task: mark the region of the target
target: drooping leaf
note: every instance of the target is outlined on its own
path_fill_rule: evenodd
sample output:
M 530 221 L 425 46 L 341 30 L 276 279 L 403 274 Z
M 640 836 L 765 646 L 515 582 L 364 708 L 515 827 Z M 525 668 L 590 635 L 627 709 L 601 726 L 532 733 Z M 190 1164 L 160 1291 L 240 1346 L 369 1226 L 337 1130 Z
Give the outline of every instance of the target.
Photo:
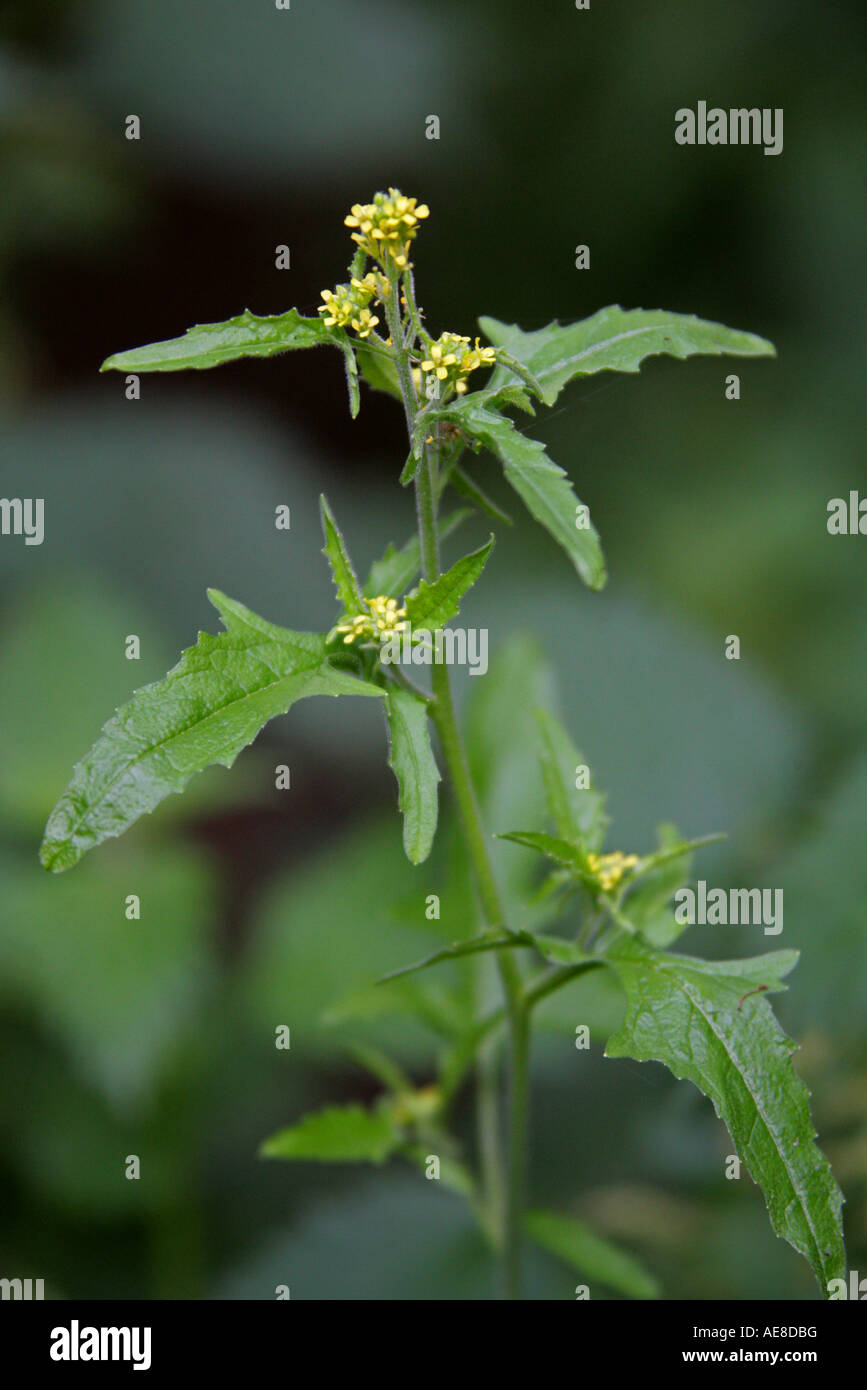
M 506 479 L 519 495 L 532 515 L 545 527 L 567 554 L 584 582 L 592 589 L 602 589 L 607 579 L 604 559 L 598 534 L 590 521 L 588 511 L 579 501 L 565 472 L 548 457 L 543 444 L 519 431 L 511 420 L 490 407 L 485 393 L 473 393 L 438 412 L 438 417 L 458 425 L 466 436 L 479 442 L 499 459 L 503 466 Z
M 260 317 L 247 310 L 228 321 L 193 326 L 180 337 L 151 344 L 114 354 L 105 360 L 100 369 L 139 373 L 212 368 L 244 357 L 267 357 L 286 351 L 328 345 L 343 346 L 340 336 L 326 326 L 321 318 L 303 318 L 294 308 L 281 315 Z
M 338 598 L 344 613 L 348 615 L 358 614 L 364 611 L 360 587 L 342 535 L 332 513 L 324 493 L 320 498 L 320 508 L 325 540 L 323 552 L 329 562 Z
M 395 774 L 399 789 L 399 806 L 404 818 L 403 843 L 407 857 L 413 865 L 423 862 L 429 855 L 437 826 L 439 772 L 431 749 L 428 710 L 425 702 L 408 691 L 394 689 L 387 693 L 385 703 L 389 740 L 389 765 Z
M 369 1111 L 357 1104 L 343 1107 L 333 1107 L 304 1117 L 298 1124 L 284 1128 L 263 1142 L 260 1148 L 260 1156 L 266 1158 L 331 1162 L 364 1162 L 382 1163 L 399 1143 L 399 1136 L 385 1110 Z
M 635 937 L 611 949 L 606 957 L 627 993 L 627 1008 L 621 1027 L 607 1042 L 606 1056 L 661 1061 L 678 1077 L 689 1079 L 712 1100 L 718 1116 L 725 1122 L 739 1155 L 763 1193 L 774 1230 L 807 1258 L 825 1295 L 829 1280 L 846 1272 L 841 1221 L 842 1196 L 825 1157 L 816 1145 L 807 1089 L 795 1072 L 791 1057 L 797 1046 L 783 1033 L 765 995 L 783 988 L 782 979 L 796 964 L 798 952 L 783 950 L 744 960 L 712 962 L 655 951 Z
M 216 637 L 201 632 L 196 646 L 186 650 L 178 663 L 163 679 L 140 689 L 106 724 L 100 738 L 74 770 L 72 780 L 48 820 L 40 855 L 43 866 L 56 873 L 74 865 L 87 850 L 121 833 L 170 794 L 182 791 L 193 774 L 217 763 L 228 768 L 269 719 L 286 712 L 297 699 L 318 694 L 383 696 L 384 691 L 333 667 L 327 662 L 325 638 L 318 634 L 296 632 L 271 624 L 217 591 L 207 593 L 227 629 Z
M 573 1268 L 587 1281 L 603 1284 L 634 1299 L 654 1299 L 660 1297 L 660 1288 L 657 1282 L 636 1257 L 596 1234 L 576 1218 L 552 1212 L 539 1210 L 528 1212 L 525 1219 L 525 1228 L 529 1238 Z
M 418 587 L 406 599 L 407 617 L 413 629 L 437 630 L 441 628 L 458 614 L 460 601 L 480 576 L 494 543 L 494 536 L 483 546 L 460 559 L 432 583 L 422 580 Z
M 421 570 L 421 554 L 419 537 L 414 533 L 399 551 L 391 543 L 379 561 L 375 561 L 363 586 L 363 594 L 368 597 L 380 595 L 401 596 Z M 470 508 L 461 508 L 442 519 L 439 525 L 439 537 L 441 542 L 453 533 L 462 522 L 473 514 Z
M 545 789 L 548 812 L 561 839 L 579 842 L 587 851 L 599 851 L 609 822 L 604 813 L 604 797 L 591 786 L 580 788 L 576 785 L 578 767 L 586 765 L 583 756 L 577 749 L 562 724 L 544 708 L 538 708 L 536 714 L 539 730 L 539 757 Z
M 486 317 L 479 319 L 483 331 L 493 343 L 506 349 L 513 357 L 529 368 L 543 389 L 544 402 L 550 406 L 570 379 L 600 371 L 637 372 L 646 356 L 663 354 L 682 359 L 695 355 L 774 356 L 773 344 L 755 335 L 691 316 L 659 310 L 625 310 L 614 304 L 581 321 L 564 327 L 555 322 L 535 332 L 525 333 L 520 328 Z M 499 366 L 487 386 L 494 392 L 510 380 L 506 366 Z

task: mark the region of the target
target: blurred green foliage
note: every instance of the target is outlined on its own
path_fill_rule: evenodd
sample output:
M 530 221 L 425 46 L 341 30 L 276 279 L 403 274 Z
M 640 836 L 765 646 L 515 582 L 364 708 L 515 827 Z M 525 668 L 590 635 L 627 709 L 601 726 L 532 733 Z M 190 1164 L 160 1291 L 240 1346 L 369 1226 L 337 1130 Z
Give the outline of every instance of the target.
M 299 1298 L 487 1298 L 493 1287 L 489 1258 L 456 1200 L 411 1174 L 291 1171 L 255 1158 L 261 1137 L 325 1101 L 368 1101 L 377 1089 L 347 1051 L 359 1039 L 389 1043 L 420 1083 L 430 1076 L 437 1027 L 408 1026 L 373 979 L 463 930 L 469 887 L 405 865 L 380 712 L 361 702 L 309 702 L 243 756 L 230 782 L 219 771 L 70 876 L 49 880 L 35 858 L 43 818 L 110 709 L 163 670 L 209 616 L 204 587 L 214 583 L 278 623 L 327 626 L 333 609 L 315 502 L 327 490 L 361 567 L 414 525 L 393 484 L 404 458 L 391 403 L 366 393 L 357 430 L 350 429 L 339 360 L 329 374 L 292 359 L 226 368 L 220 378 L 148 380 L 136 404 L 95 371 L 107 353 L 241 310 L 307 309 L 343 271 L 345 207 L 392 181 L 430 202 L 420 293 L 432 325 L 470 333 L 482 311 L 529 329 L 614 302 L 691 311 L 772 337 L 779 360 L 743 366 L 741 401 L 724 400 L 725 363 L 649 363 L 640 376 L 573 387 L 539 434 L 592 508 L 613 574 L 609 593 L 590 597 L 529 525 L 504 537 L 465 618 L 487 626 L 506 681 L 478 687 L 469 735 L 490 830 L 531 822 L 541 795 L 525 732 L 537 683 L 556 679 L 561 709 L 609 796 L 616 844 L 646 849 L 657 821 L 730 834 L 694 865 L 709 880 L 785 887 L 785 944 L 804 953 L 780 1009 L 813 1096 L 819 1134 L 845 1189 L 851 1265 L 867 1261 L 867 1078 L 864 995 L 865 679 L 863 540 L 827 536 L 825 503 L 862 481 L 862 6 L 615 0 L 588 13 L 509 0 L 297 4 L 290 10 L 185 1 L 81 0 L 73 5 L 7 5 L 0 20 L 0 329 L 3 339 L 0 495 L 46 497 L 45 545 L 0 539 L 0 1163 L 2 1272 L 45 1277 L 52 1295 L 270 1298 L 282 1282 Z M 533 1192 L 639 1251 L 670 1297 L 815 1297 L 809 1270 L 771 1234 L 752 1185 L 723 1180 L 726 1136 L 696 1093 L 649 1067 L 601 1059 L 601 1041 L 623 1007 L 615 990 L 590 975 L 546 1004 L 535 1064 Z M 675 146 L 673 110 L 697 99 L 785 108 L 785 152 Z M 763 948 L 748 931 L 691 929 L 683 948 L 729 955 Z M 496 864 L 511 898 L 534 880 L 530 852 L 495 841 Z M 573 1297 L 571 1277 L 539 1254 L 530 1283 L 536 1297 Z M 274 764 L 292 763 L 292 797 L 273 791 Z M 589 1058 L 570 1044 L 576 1022 L 591 1023 Z M 443 920 L 424 921 L 425 892 L 442 893 Z M 142 922 L 123 919 L 125 894 L 142 892 Z M 291 535 L 273 530 L 273 507 L 292 505 Z M 123 637 L 142 636 L 142 662 L 124 661 Z M 510 637 L 527 631 L 553 675 Z M 274 270 L 274 247 L 291 244 L 292 272 Z M 143 120 L 139 144 L 122 139 L 128 112 Z M 591 271 L 574 270 L 574 246 L 591 245 Z M 730 632 L 741 635 L 740 663 L 721 656 Z M 123 1177 L 130 1153 L 142 1155 L 143 1181 Z M 277 1025 L 292 1027 L 292 1051 L 274 1050 Z M 429 112 L 442 118 L 440 142 L 423 138 Z

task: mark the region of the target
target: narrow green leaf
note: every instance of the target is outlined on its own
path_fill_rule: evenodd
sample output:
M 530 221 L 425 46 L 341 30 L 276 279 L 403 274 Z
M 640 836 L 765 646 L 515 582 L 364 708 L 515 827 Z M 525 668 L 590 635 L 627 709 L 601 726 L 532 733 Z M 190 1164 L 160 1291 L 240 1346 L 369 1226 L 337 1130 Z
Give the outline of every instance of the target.
M 492 535 L 487 543 L 475 551 L 463 557 L 430 584 L 425 579 L 406 599 L 407 615 L 413 629 L 424 629 L 432 631 L 441 628 L 458 614 L 460 601 L 480 576 L 494 543 Z
M 403 468 L 399 476 L 399 482 L 401 486 L 405 487 L 413 482 L 420 466 L 422 457 L 421 453 L 413 449 L 408 456 Z
M 620 1030 L 607 1041 L 606 1056 L 662 1061 L 678 1078 L 690 1079 L 711 1101 L 728 1128 L 737 1151 L 763 1193 L 774 1230 L 808 1259 L 826 1297 L 828 1281 L 846 1272 L 841 1221 L 842 1196 L 825 1157 L 816 1146 L 807 1090 L 794 1069 L 791 1057 L 797 1045 L 782 1032 L 765 994 L 783 989 L 782 979 L 797 963 L 797 951 L 778 951 L 745 960 L 707 962 L 696 958 L 657 952 L 635 937 L 609 951 L 606 958 L 626 991 L 627 1009 Z
M 648 859 L 641 862 L 642 873 L 630 888 L 621 910 L 631 923 L 651 945 L 664 949 L 672 944 L 686 929 L 686 924 L 678 922 L 670 905 L 675 893 L 689 880 L 692 860 L 692 849 L 685 845 L 674 825 L 659 825 L 657 832 L 661 852 L 666 855 L 671 851 L 675 852 L 662 862 L 648 864 Z
M 661 1294 L 657 1282 L 636 1257 L 596 1234 L 575 1218 L 557 1213 L 538 1210 L 526 1213 L 525 1228 L 529 1238 L 576 1270 L 584 1279 L 602 1284 L 635 1299 L 657 1299 Z
M 555 863 L 567 869 L 576 876 L 591 884 L 596 882 L 587 869 L 585 852 L 579 846 L 569 841 L 540 832 L 511 831 L 500 834 L 496 838 L 510 841 L 534 850 L 550 859 Z
M 553 963 L 561 965 L 600 964 L 600 959 L 585 952 L 576 942 L 542 933 L 532 933 L 532 943 L 542 956 Z
M 466 436 L 479 442 L 502 462 L 506 479 L 522 499 L 530 512 L 549 532 L 567 554 L 584 582 L 592 589 L 602 589 L 607 577 L 599 536 L 589 520 L 587 510 L 579 501 L 565 472 L 548 457 L 542 444 L 519 431 L 511 420 L 490 408 L 485 393 L 473 393 L 438 413 L 438 418 L 449 420 L 460 427 Z
M 259 1157 L 330 1162 L 350 1162 L 369 1161 L 380 1165 L 399 1144 L 399 1136 L 385 1111 L 368 1111 L 357 1104 L 343 1107 L 333 1107 L 304 1117 L 298 1124 L 283 1128 L 261 1144 Z
M 323 493 L 320 497 L 320 509 L 325 540 L 325 545 L 322 552 L 329 561 L 338 598 L 345 615 L 354 615 L 365 611 L 359 584 L 341 533 L 325 496 Z
M 385 703 L 389 740 L 389 765 L 395 774 L 399 789 L 399 806 L 404 818 L 403 843 L 407 857 L 413 865 L 423 862 L 429 855 L 437 826 L 439 772 L 431 749 L 427 704 L 406 690 L 389 690 Z
M 87 850 L 121 833 L 171 793 L 182 792 L 192 775 L 216 763 L 228 767 L 268 720 L 287 711 L 299 698 L 315 695 L 355 694 L 382 697 L 385 691 L 328 665 L 324 636 L 296 632 L 269 623 L 214 589 L 207 596 L 218 610 L 226 631 L 215 637 L 201 632 L 196 646 L 184 651 L 178 664 L 163 679 L 140 689 L 106 724 L 100 738 L 74 770 L 72 780 L 49 818 L 40 854 L 43 865 L 55 873 L 73 866 Z
M 349 1045 L 349 1050 L 359 1064 L 387 1088 L 396 1094 L 410 1092 L 413 1088 L 411 1080 L 399 1065 L 379 1048 L 363 1042 L 354 1042 Z
M 754 335 L 691 316 L 659 310 L 625 309 L 613 304 L 585 320 L 564 327 L 555 322 L 533 333 L 524 333 L 520 328 L 485 317 L 479 320 L 483 332 L 496 345 L 505 349 L 531 372 L 542 387 L 545 404 L 552 405 L 563 388 L 571 379 L 600 371 L 637 372 L 646 356 L 665 354 L 682 360 L 692 355 L 774 356 L 776 351 L 770 342 Z M 494 393 L 510 380 L 506 366 L 498 366 L 486 388 Z
M 517 947 L 536 947 L 535 939 L 527 932 L 510 932 L 489 931 L 453 944 L 408 965 L 391 972 L 380 978 L 378 983 L 382 984 L 431 967 L 442 962 L 501 949 L 513 949 Z
M 586 765 L 583 755 L 577 749 L 562 724 L 545 709 L 539 707 L 536 711 L 540 745 L 539 758 L 545 790 L 548 812 L 560 837 L 567 841 L 578 841 L 586 851 L 599 851 L 603 842 L 609 820 L 604 813 L 604 797 L 591 786 L 580 788 L 576 785 L 578 768 Z
M 266 357 L 289 350 L 310 348 L 325 345 L 343 346 L 340 336 L 325 326 L 321 318 L 304 318 L 293 309 L 279 316 L 259 317 L 247 310 L 229 321 L 193 326 L 183 336 L 114 354 L 102 364 L 101 371 L 154 372 L 210 368 L 245 357 Z
M 492 501 L 482 489 L 459 467 L 455 466 L 449 476 L 449 481 L 457 492 L 471 502 L 477 508 L 488 514 L 492 519 L 511 526 L 513 522 L 509 514 Z
M 401 596 L 421 570 L 421 552 L 419 539 L 416 532 L 399 551 L 391 543 L 380 560 L 373 564 L 363 587 L 363 594 L 369 598 L 380 595 Z M 441 521 L 439 527 L 439 536 L 441 542 L 453 533 L 473 512 L 468 508 L 460 508 Z

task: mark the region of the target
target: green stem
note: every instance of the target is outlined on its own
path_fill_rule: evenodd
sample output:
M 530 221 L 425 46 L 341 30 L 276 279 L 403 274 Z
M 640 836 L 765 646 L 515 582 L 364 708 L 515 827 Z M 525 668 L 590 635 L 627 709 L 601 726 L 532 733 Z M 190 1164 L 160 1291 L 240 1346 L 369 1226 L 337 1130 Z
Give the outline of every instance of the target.
M 502 952 L 498 960 L 510 1032 L 509 1168 L 502 1237 L 507 1298 L 520 1298 L 528 1100 L 529 1029 L 521 973 L 510 954 Z M 431 710 L 452 787 L 487 926 L 503 926 L 505 915 L 488 852 L 485 833 L 456 716 L 447 666 L 432 666 L 433 705 Z M 496 1105 L 496 1089 L 490 1068 L 490 1056 L 485 1048 L 480 1056 L 479 1120 L 481 1157 L 484 1168 L 487 1200 L 494 1212 L 502 1208 Z M 425 449 L 414 481 L 423 574 L 430 583 L 439 576 L 439 555 L 436 486 L 429 450 Z M 390 277 L 391 292 L 385 307 L 411 444 L 418 408 L 400 314 L 400 280 L 396 274 Z M 411 288 L 408 303 L 415 301 Z

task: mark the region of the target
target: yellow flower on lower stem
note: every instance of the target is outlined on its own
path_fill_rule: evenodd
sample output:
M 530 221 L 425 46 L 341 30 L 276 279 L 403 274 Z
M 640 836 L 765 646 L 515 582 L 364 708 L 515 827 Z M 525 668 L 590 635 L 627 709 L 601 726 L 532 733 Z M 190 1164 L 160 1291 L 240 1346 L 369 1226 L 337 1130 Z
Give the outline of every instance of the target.
M 367 611 L 354 615 L 336 626 L 335 632 L 343 634 L 343 644 L 351 644 L 358 638 L 367 638 L 383 642 L 388 641 L 406 629 L 407 610 L 398 606 L 397 600 L 384 595 L 371 598 L 362 599 Z
M 638 862 L 638 858 L 635 854 L 625 855 L 619 851 L 601 856 L 594 853 L 588 854 L 587 859 L 588 866 L 591 872 L 597 879 L 603 891 L 610 892 L 616 887 L 626 872 L 634 868 Z

